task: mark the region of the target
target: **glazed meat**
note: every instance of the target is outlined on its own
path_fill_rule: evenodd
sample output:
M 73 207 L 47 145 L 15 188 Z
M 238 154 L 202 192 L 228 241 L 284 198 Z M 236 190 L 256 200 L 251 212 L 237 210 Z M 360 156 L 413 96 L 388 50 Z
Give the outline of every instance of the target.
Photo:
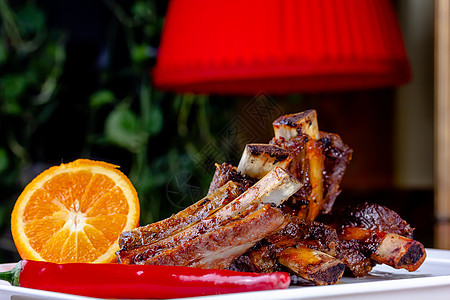
M 152 264 L 177 265 L 185 265 L 199 268 L 220 269 L 227 268 L 235 258 L 243 254 L 260 240 L 269 234 L 277 230 L 285 221 L 284 216 L 280 210 L 267 204 L 246 217 L 225 224 L 212 231 L 198 235 L 193 240 L 173 248 L 157 256 L 153 257 L 148 262 Z
M 164 220 L 134 229 L 130 231 L 123 232 L 119 239 L 119 244 L 122 249 L 121 251 L 144 245 L 149 244 L 167 237 L 181 230 L 190 224 L 205 218 L 214 210 L 227 204 L 239 196 L 244 190 L 242 186 L 232 181 L 229 181 L 221 187 L 217 189 L 212 193 L 200 200 L 196 203 L 179 212 L 173 216 Z
M 287 168 L 294 176 L 302 182 L 302 187 L 286 205 L 290 205 L 287 210 L 291 209 L 291 212 L 309 220 L 313 220 L 320 215 L 325 214 L 330 212 L 336 198 L 340 192 L 339 186 L 341 182 L 346 169 L 352 157 L 353 150 L 343 143 L 340 137 L 336 134 L 327 133 L 319 131 L 316 111 L 310 110 L 301 113 L 286 115 L 279 118 L 273 122 L 275 136 L 269 143 L 275 145 L 287 150 L 291 153 L 292 159 L 290 164 Z
M 353 150 L 343 142 L 339 135 L 332 133 L 320 132 L 320 136 L 319 143 L 325 157 L 324 160 L 324 175 L 323 179 L 324 197 L 324 202 L 322 206 L 323 213 L 330 213 L 337 196 L 341 193 L 340 184 L 342 181 L 346 170 L 352 158 Z
M 411 238 L 413 237 L 413 228 L 394 211 L 384 206 L 374 203 L 362 203 L 352 207 L 345 208 L 335 214 L 336 221 L 342 229 L 356 227 L 374 231 L 392 233 Z
M 343 143 L 341 139 L 338 135 L 330 133 L 320 132 L 320 139 L 316 141 L 304 134 L 300 134 L 288 140 L 281 138 L 278 139 L 274 138 L 270 143 L 278 146 L 291 152 L 293 157 L 292 161 L 288 168 L 291 173 L 302 182 L 302 187 L 294 196 L 290 203 L 297 215 L 303 215 L 308 219 L 312 220 L 320 214 L 325 214 L 330 212 L 337 196 L 341 193 L 340 185 L 348 165 L 352 157 L 353 150 Z M 307 209 L 311 210 L 307 215 L 305 211 Z
M 242 254 L 264 237 L 279 228 L 285 219 L 277 207 L 299 189 L 301 185 L 295 178 L 281 168 L 275 168 L 265 176 L 232 201 L 220 206 L 216 204 L 213 209 L 201 209 L 212 201 L 201 200 L 184 211 L 200 211 L 200 220 L 194 220 L 186 225 L 184 214 L 174 216 L 160 222 L 123 233 L 119 244 L 124 245 L 117 253 L 118 262 L 128 264 L 171 264 L 188 265 L 195 264 L 199 266 L 203 264 L 211 264 L 210 246 L 214 244 L 218 246 L 215 251 L 220 260 L 213 263 L 223 267 L 228 266 L 237 254 Z M 153 229 L 176 223 L 182 224 L 175 229 L 169 229 L 167 234 L 155 236 L 154 234 L 147 235 L 147 232 L 153 232 Z M 205 257 L 199 257 L 197 252 L 200 247 L 205 247 Z M 228 183 L 214 193 L 219 193 L 231 184 Z M 227 258 L 219 253 L 235 253 Z
M 266 238 L 268 242 L 275 245 L 279 248 L 301 245 L 313 249 L 321 251 L 333 256 L 338 257 L 340 251 L 339 246 L 340 242 L 336 230 L 330 226 L 324 224 L 320 222 L 310 221 L 305 220 L 298 217 L 292 217 L 289 223 L 278 232 Z
M 426 256 L 424 246 L 419 242 L 412 239 L 413 235 L 413 228 L 395 212 L 384 206 L 373 204 L 363 203 L 353 207 L 348 207 L 338 212 L 334 212 L 331 226 L 336 228 L 341 243 L 340 245 L 343 261 L 356 277 L 364 276 L 378 263 L 383 263 L 391 266 L 395 268 L 402 268 L 412 271 L 416 270 L 423 262 Z
M 421 265 L 426 255 L 423 245 L 412 239 L 413 228 L 391 209 L 375 204 L 363 204 L 340 211 L 333 210 L 333 205 L 340 192 L 340 185 L 353 153 L 352 149 L 345 144 L 338 135 L 319 131 L 316 111 L 310 110 L 301 113 L 282 116 L 273 122 L 274 138 L 267 144 L 247 144 L 237 167 L 228 163 L 216 164 L 216 169 L 206 197 L 167 219 L 122 233 L 118 244 L 122 247 L 117 253 L 118 262 L 126 264 L 148 264 L 179 265 L 200 268 L 227 268 L 241 271 L 260 272 L 289 271 L 293 277 L 309 281 L 316 285 L 337 284 L 347 268 L 356 276 L 366 276 L 378 262 L 413 272 Z
M 272 272 L 288 268 L 292 273 L 301 278 L 312 282 L 317 285 L 324 285 L 333 284 L 339 281 L 343 274 L 345 269 L 345 264 L 339 259 L 340 255 L 340 251 L 339 247 L 340 243 L 336 232 L 333 228 L 318 222 L 306 221 L 298 217 L 291 217 L 286 225 L 278 231 L 262 240 L 249 251 L 235 260 L 231 266 L 232 270 L 240 270 L 254 272 Z

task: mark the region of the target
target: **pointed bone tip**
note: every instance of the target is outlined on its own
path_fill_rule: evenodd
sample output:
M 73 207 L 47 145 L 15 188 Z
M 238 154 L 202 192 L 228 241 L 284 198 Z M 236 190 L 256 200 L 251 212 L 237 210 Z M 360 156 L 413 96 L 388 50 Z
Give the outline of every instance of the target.
M 292 114 L 285 115 L 280 117 L 272 123 L 275 133 L 275 137 L 278 138 L 290 139 L 296 136 L 301 133 L 309 136 L 317 140 L 320 136 L 317 119 L 317 112 L 314 110 L 308 110 L 303 112 Z
M 273 125 L 282 125 L 292 127 L 297 127 L 299 121 L 306 118 L 313 119 L 317 119 L 317 114 L 316 110 L 312 109 L 297 113 L 284 115 L 276 119 L 273 123 Z
M 262 178 L 276 166 L 287 168 L 292 159 L 292 155 L 291 152 L 278 146 L 269 144 L 247 144 L 238 166 L 237 169 L 241 174 L 249 176 L 253 178 Z

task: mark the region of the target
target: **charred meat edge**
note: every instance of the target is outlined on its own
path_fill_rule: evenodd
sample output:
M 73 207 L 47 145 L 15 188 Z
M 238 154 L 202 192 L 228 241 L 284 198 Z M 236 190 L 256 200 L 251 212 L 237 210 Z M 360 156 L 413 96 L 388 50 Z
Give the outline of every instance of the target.
M 300 113 L 290 114 L 284 115 L 278 118 L 273 122 L 273 126 L 275 131 L 275 138 L 283 138 L 287 140 L 298 135 L 300 133 L 306 134 L 315 140 L 319 139 L 319 132 L 317 118 L 317 112 L 314 110 L 308 110 Z

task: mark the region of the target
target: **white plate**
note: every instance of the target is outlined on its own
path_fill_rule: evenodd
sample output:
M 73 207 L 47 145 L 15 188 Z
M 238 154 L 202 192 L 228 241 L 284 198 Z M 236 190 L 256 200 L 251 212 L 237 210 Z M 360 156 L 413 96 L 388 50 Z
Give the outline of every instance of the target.
M 331 286 L 297 286 L 284 290 L 279 290 L 255 292 L 241 293 L 224 295 L 189 298 L 189 300 L 248 300 L 252 299 L 265 300 L 323 299 L 360 299 L 369 300 L 374 299 L 381 300 L 393 299 L 398 300 L 405 299 L 450 299 L 450 251 L 433 249 L 427 249 L 427 257 L 423 265 L 416 271 L 411 273 L 404 270 L 396 270 L 384 265 L 376 266 L 369 275 L 363 278 L 352 278 L 344 277 L 338 284 Z M 84 300 L 92 298 L 36 290 L 18 287 L 13 287 L 4 282 L 0 281 L 0 299 L 23 300 L 39 299 Z M 14 264 L 0 264 L 0 270 L 10 269 Z

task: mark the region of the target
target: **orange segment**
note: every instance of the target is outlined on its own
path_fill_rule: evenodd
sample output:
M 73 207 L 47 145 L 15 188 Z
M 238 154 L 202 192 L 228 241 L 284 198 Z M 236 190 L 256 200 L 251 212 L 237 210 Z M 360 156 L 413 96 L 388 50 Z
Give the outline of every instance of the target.
M 39 175 L 26 187 L 16 202 L 11 218 L 11 227 L 14 241 L 17 249 L 22 259 L 41 260 L 59 263 L 80 262 L 94 262 L 99 263 L 115 261 L 115 253 L 119 248 L 117 241 L 120 234 L 138 226 L 140 210 L 137 193 L 130 181 L 123 173 L 119 171 L 117 166 L 103 162 L 80 159 L 73 162 L 50 168 Z

